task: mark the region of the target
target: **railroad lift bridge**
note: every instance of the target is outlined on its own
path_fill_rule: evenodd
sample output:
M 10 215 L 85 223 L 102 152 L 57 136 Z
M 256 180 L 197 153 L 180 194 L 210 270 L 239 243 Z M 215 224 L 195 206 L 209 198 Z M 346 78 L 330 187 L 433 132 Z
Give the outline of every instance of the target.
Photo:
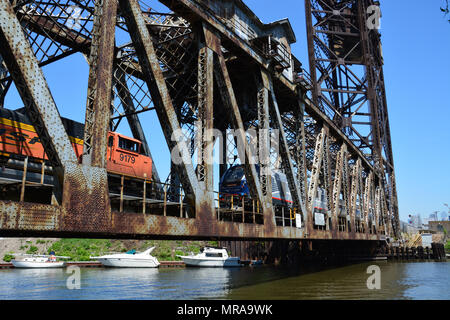
M 158 7 L 165 6 L 165 13 L 152 9 L 157 0 L 48 0 L 44 1 L 0 0 L 0 108 L 8 108 L 3 102 L 14 84 L 24 104 L 24 110 L 47 154 L 46 161 L 1 153 L 2 171 L 17 170 L 16 179 L 1 177 L 0 236 L 141 238 L 146 239 L 301 240 L 312 241 L 337 240 L 377 242 L 399 236 L 399 223 L 393 159 L 383 74 L 383 61 L 379 31 L 367 24 L 377 0 L 305 0 L 309 73 L 290 50 L 297 38 L 288 19 L 265 24 L 240 0 L 159 0 Z M 159 159 L 153 158 L 152 176 L 136 179 L 107 172 L 108 132 L 116 129 L 121 121 L 127 121 L 134 138 L 142 142 L 142 153 L 152 157 L 139 115 L 144 112 L 156 112 L 169 151 L 181 161 L 172 161 L 169 179 L 162 181 L 157 171 Z M 77 53 L 84 54 L 89 67 L 82 164 L 77 158 L 41 68 Z M 232 199 L 237 206 L 222 206 L 218 190 L 214 190 L 213 149 L 218 140 L 222 144 L 220 176 L 232 165 L 242 163 L 251 196 Z M 284 173 L 292 199 L 292 206 L 281 207 L 273 204 L 271 176 L 259 173 L 274 167 Z M 16 138 L 3 131 L 0 144 Z M 276 132 L 276 153 L 271 143 Z M 247 161 L 257 157 L 271 161 Z M 27 138 L 18 139 L 26 148 Z M 249 130 L 257 133 L 249 137 Z

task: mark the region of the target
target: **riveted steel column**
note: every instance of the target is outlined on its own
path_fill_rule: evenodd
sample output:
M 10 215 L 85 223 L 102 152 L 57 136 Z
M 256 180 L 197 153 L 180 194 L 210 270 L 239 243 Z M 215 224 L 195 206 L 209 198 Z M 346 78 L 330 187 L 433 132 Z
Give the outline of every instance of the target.
M 362 160 L 358 159 L 353 169 L 351 180 L 350 203 L 350 213 L 352 228 L 356 230 L 356 202 L 360 187 L 359 182 L 360 184 L 361 166 L 361 161 Z M 361 209 L 360 223 L 362 224 L 363 219 L 363 215 L 366 213 L 362 210 Z M 361 199 L 360 197 L 360 201 L 361 203 Z
M 34 55 L 30 45 L 24 34 L 21 26 L 8 0 L 0 0 L 0 52 L 13 79 L 24 104 L 27 109 L 28 115 L 39 136 L 47 155 L 53 166 L 62 169 L 70 162 L 75 163 L 77 160 L 72 146 L 61 121 L 60 116 L 42 71 L 38 65 L 38 61 Z M 60 181 L 62 178 L 62 170 L 58 170 Z
M 344 167 L 346 159 L 346 155 L 347 147 L 345 143 L 344 143 L 341 148 L 337 155 L 336 163 L 335 174 L 333 189 L 333 196 L 334 210 L 333 219 L 335 219 L 335 223 L 332 224 L 337 225 L 340 212 L 340 196 L 341 192 L 345 194 L 344 188 L 342 188 L 343 181 L 344 177 Z M 345 195 L 344 196 L 344 201 L 343 205 L 344 205 L 347 212 L 348 212 L 347 204 L 346 206 L 345 201 Z
M 306 208 L 302 199 L 300 195 L 300 191 L 298 183 L 293 169 L 292 160 L 284 129 L 278 104 L 274 89 L 272 78 L 269 74 L 264 71 L 262 71 L 263 82 L 268 85 L 270 93 L 271 100 L 270 109 L 272 117 L 272 122 L 275 128 L 279 130 L 280 144 L 280 151 L 282 159 L 283 167 L 284 171 L 286 175 L 293 200 L 296 207 L 302 210 L 303 213 L 306 213 Z
M 372 189 L 371 191 L 372 185 L 372 181 L 373 173 L 371 172 L 366 179 L 364 189 L 364 212 L 368 215 L 370 211 L 371 202 L 372 198 Z
M 198 146 L 198 162 L 197 173 L 199 182 L 204 182 L 205 190 L 209 191 L 213 191 L 213 158 L 213 101 L 213 52 L 209 47 L 204 47 L 199 50 L 198 65 L 198 113 L 199 117 L 198 126 L 198 133 L 197 131 L 199 145 Z
M 324 126 L 326 132 L 324 144 L 323 167 L 323 174 L 324 188 L 326 196 L 327 204 L 327 215 L 333 211 L 334 205 L 333 207 L 332 187 L 331 172 L 330 145 L 330 141 L 329 128 Z M 329 221 L 327 218 L 326 223 L 329 230 Z
M 262 81 L 260 77 L 256 76 L 257 86 L 257 101 L 258 123 L 258 144 L 257 148 L 258 156 L 257 158 L 260 166 L 260 181 L 262 193 L 265 200 L 269 205 L 272 205 L 272 196 L 271 173 L 271 163 L 270 159 L 271 141 L 270 129 L 269 122 L 270 118 L 269 109 L 269 89 L 266 81 Z
M 306 211 L 309 206 L 307 194 L 308 183 L 307 179 L 306 156 L 306 150 L 305 129 L 304 122 L 305 106 L 304 101 L 305 95 L 300 90 L 298 104 L 299 102 L 299 107 L 295 114 L 297 119 L 296 125 L 297 125 L 296 143 L 295 158 L 297 165 L 297 180 L 299 184 L 300 192 L 300 196 L 303 201 Z M 303 216 L 305 220 L 306 225 L 308 216 L 307 212 L 304 212 Z
M 171 153 L 179 155 L 181 159 L 180 170 L 184 178 L 182 181 L 185 191 L 194 195 L 198 187 L 198 181 L 195 174 L 190 153 L 185 143 L 177 143 L 176 138 L 181 138 L 182 134 L 180 125 L 158 60 L 156 56 L 152 38 L 149 32 L 141 10 L 136 0 L 120 0 L 119 4 L 124 17 L 137 54 L 144 77 L 151 94 L 161 126 Z
M 311 178 L 308 191 L 308 205 L 309 203 L 308 213 L 311 223 L 310 227 L 312 228 L 314 223 L 314 219 L 313 215 L 314 204 L 317 192 L 317 189 L 319 185 L 319 180 L 320 172 L 323 160 L 324 152 L 324 148 L 326 135 L 325 128 L 323 128 L 319 134 L 316 139 L 315 153 L 314 154 L 313 163 L 311 173 Z
M 112 76 L 115 41 L 115 31 L 117 8 L 117 0 L 97 0 L 95 3 L 95 9 L 93 25 L 91 50 L 89 60 L 90 67 L 88 85 L 88 94 L 86 110 L 84 139 L 83 160 L 84 165 L 106 168 L 107 158 L 107 139 L 110 120 L 110 115 L 112 88 Z
M 270 204 L 265 203 L 255 164 L 250 161 L 253 157 L 249 148 L 246 136 L 242 119 L 235 96 L 231 81 L 223 54 L 220 51 L 217 55 L 218 59 L 215 75 L 218 86 L 222 97 L 223 103 L 228 110 L 230 110 L 232 123 L 235 130 L 238 143 L 238 151 L 241 162 L 244 166 L 245 175 L 249 186 L 252 197 L 260 203 L 264 210 L 264 223 L 270 230 L 275 224 L 274 218 Z
M 202 190 L 202 206 L 208 209 L 199 211 L 200 215 L 205 214 L 205 219 L 214 217 L 209 212 L 214 212 L 213 159 L 214 140 L 213 129 L 213 98 L 214 78 L 213 74 L 214 66 L 214 52 L 210 47 L 205 46 L 199 49 L 198 64 L 198 120 L 197 124 L 198 128 L 197 132 L 198 150 L 198 160 L 197 173 L 199 186 Z

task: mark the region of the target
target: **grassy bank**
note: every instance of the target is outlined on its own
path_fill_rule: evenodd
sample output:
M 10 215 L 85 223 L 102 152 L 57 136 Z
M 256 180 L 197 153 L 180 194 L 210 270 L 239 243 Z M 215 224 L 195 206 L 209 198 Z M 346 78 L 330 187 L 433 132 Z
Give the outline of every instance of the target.
M 113 252 L 126 252 L 132 249 L 139 251 L 143 251 L 153 246 L 157 247 L 152 253 L 158 260 L 165 261 L 173 261 L 182 260 L 175 255 L 180 255 L 187 254 L 191 252 L 198 253 L 201 247 L 207 245 L 215 245 L 218 243 L 199 241 L 177 241 L 149 240 L 145 241 L 125 240 L 84 239 L 61 239 L 53 244 L 49 249 L 49 253 L 53 249 L 57 255 L 70 256 L 72 261 L 89 261 L 91 256 L 97 256 Z
M 210 241 L 174 241 L 152 240 L 119 240 L 97 239 L 59 239 L 47 245 L 42 251 L 32 244 L 43 241 L 39 239 L 33 241 L 27 246 L 22 246 L 13 253 L 48 254 L 53 250 L 58 256 L 66 256 L 70 257 L 69 261 L 91 261 L 90 256 L 99 256 L 109 253 L 113 253 L 125 252 L 134 249 L 137 251 L 143 251 L 153 246 L 157 247 L 151 254 L 161 261 L 175 261 L 182 260 L 175 255 L 180 255 L 199 252 L 201 247 L 206 246 L 216 246 L 218 242 Z M 4 262 L 9 262 L 13 257 L 9 251 L 2 257 Z
M 445 251 L 448 253 L 450 253 L 450 240 L 448 240 L 445 246 Z

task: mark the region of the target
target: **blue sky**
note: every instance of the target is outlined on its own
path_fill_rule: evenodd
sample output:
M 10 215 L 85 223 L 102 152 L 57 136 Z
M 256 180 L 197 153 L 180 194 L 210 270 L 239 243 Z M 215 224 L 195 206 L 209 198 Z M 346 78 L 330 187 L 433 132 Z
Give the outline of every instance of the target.
M 392 1 L 383 0 L 381 6 L 383 15 L 381 29 L 385 65 L 384 70 L 396 172 L 397 188 L 401 219 L 406 221 L 408 214 L 420 214 L 424 217 L 435 211 L 445 211 L 444 203 L 450 203 L 450 93 L 450 25 L 439 10 L 445 0 L 419 1 L 396 0 Z M 61 115 L 84 123 L 87 86 L 88 68 L 82 55 L 75 55 L 45 67 L 44 72 L 59 109 Z M 266 23 L 288 17 L 297 36 L 297 43 L 293 45 L 293 52 L 308 69 L 304 0 L 245 0 L 248 6 Z M 170 170 L 169 153 L 156 116 L 154 112 L 148 112 L 140 115 L 148 141 L 162 179 L 165 179 Z M 6 99 L 6 107 L 13 109 L 23 106 L 13 89 Z M 120 126 L 120 132 L 131 135 L 127 126 Z M 219 178 L 216 173 L 215 182 Z

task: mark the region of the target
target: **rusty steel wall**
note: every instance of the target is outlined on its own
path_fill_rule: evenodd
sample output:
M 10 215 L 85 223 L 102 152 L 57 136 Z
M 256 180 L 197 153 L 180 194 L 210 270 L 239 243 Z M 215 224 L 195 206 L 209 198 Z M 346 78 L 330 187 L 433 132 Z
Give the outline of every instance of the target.
M 16 1 L 0 0 L 0 93 L 3 100 L 12 81 L 17 87 L 29 117 L 39 135 L 53 169 L 54 179 L 51 204 L 42 204 L 0 199 L 0 235 L 78 236 L 131 238 L 262 239 L 380 240 L 395 235 L 396 203 L 393 167 L 385 172 L 380 166 L 381 158 L 375 161 L 365 155 L 365 146 L 358 145 L 319 101 L 315 74 L 310 81 L 295 56 L 290 56 L 289 44 L 293 39 L 288 21 L 265 25 L 256 18 L 242 1 L 160 0 L 172 13 L 155 12 L 143 1 L 132 0 L 72 1 Z M 142 211 L 124 213 L 121 193 L 119 211 L 114 207 L 106 165 L 107 132 L 118 127 L 122 119 L 126 119 L 135 138 L 143 142 L 143 153 L 152 157 L 138 114 L 152 111 L 157 114 L 170 154 L 178 154 L 183 161 L 173 165 L 169 183 L 163 185 L 156 168 L 161 159 L 153 158 L 152 184 L 160 184 L 156 191 L 158 205 L 147 205 L 147 180 L 143 181 L 145 195 L 139 201 Z M 41 67 L 76 53 L 84 54 L 89 64 L 83 158 L 76 159 Z M 220 172 L 240 160 L 243 165 L 252 198 L 242 201 L 242 213 L 230 213 L 220 207 L 213 184 L 214 168 L 212 164 L 214 143 L 212 129 L 222 132 L 233 129 L 235 134 L 230 144 L 226 135 L 223 139 L 226 147 L 231 146 L 223 155 L 236 154 L 232 161 L 225 160 Z M 286 176 L 293 203 L 293 208 L 278 208 L 272 204 L 272 183 L 270 175 L 258 174 L 258 165 L 248 160 L 255 156 L 274 156 L 278 167 Z M 237 32 L 233 12 L 246 15 L 251 22 L 253 39 L 245 38 Z M 318 190 L 325 192 L 326 208 L 321 208 L 324 224 L 316 220 Z M 189 139 L 198 141 L 194 148 L 173 139 L 182 129 L 187 130 Z M 279 131 L 278 153 L 270 153 L 270 132 Z M 74 26 L 69 22 L 74 6 L 83 18 Z M 130 42 L 117 43 L 117 29 L 128 34 Z M 245 133 L 254 128 L 258 134 L 253 146 Z M 260 162 L 259 170 L 274 168 L 274 162 Z M 170 205 L 180 211 L 179 215 L 167 214 Z M 312 12 L 311 3 L 307 1 L 307 14 Z M 281 35 L 279 39 L 272 39 L 272 34 Z M 265 50 L 275 42 L 275 49 Z M 386 134 L 383 141 L 391 140 Z

